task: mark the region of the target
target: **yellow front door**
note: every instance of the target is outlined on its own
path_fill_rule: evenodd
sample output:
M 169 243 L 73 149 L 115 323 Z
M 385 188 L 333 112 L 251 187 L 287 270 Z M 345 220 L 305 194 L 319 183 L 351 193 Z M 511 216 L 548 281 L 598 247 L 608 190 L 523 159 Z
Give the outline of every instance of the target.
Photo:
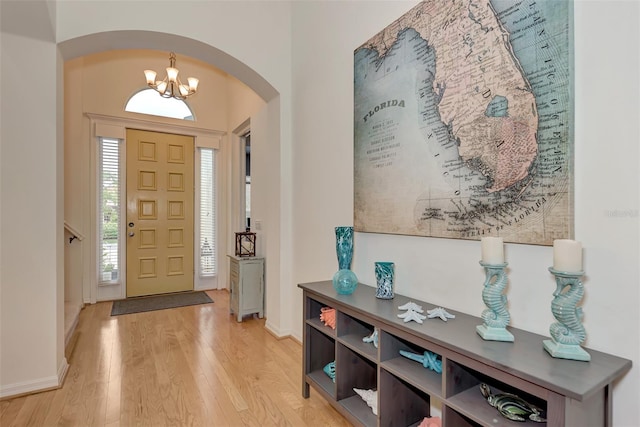
M 194 142 L 192 137 L 128 129 L 126 137 L 127 189 L 127 217 L 125 226 L 127 234 L 127 297 L 193 290 L 193 246 Z

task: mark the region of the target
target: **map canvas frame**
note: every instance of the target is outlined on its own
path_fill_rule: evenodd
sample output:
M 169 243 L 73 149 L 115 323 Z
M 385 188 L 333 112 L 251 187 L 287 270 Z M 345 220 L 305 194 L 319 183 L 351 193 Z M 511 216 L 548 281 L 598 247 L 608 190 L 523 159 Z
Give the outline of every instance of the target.
M 476 240 L 484 236 L 502 236 L 505 242 L 551 245 L 555 239 L 572 238 L 574 225 L 573 200 L 574 75 L 573 70 L 573 3 L 569 1 L 470 0 L 463 2 L 433 0 L 421 2 L 354 51 L 354 231 Z

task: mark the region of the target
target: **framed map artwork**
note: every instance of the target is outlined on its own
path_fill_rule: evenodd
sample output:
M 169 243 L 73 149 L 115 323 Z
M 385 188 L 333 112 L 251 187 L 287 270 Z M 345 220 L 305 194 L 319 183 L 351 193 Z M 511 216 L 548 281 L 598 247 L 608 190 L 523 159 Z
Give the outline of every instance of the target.
M 455 1 L 430 0 L 420 3 L 354 51 L 354 231 L 479 240 L 483 236 L 502 236 L 505 242 L 551 245 L 555 238 L 573 238 L 573 5 L 570 1 L 508 0 L 477 0 Z

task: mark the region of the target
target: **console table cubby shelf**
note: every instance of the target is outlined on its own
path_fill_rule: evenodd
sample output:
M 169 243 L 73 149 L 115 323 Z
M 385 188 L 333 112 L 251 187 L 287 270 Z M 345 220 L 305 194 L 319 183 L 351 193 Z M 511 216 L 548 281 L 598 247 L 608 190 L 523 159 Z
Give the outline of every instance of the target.
M 588 349 L 592 361 L 586 362 L 552 358 L 543 348 L 543 342 L 547 337 L 509 327 L 515 338 L 514 343 L 483 340 L 476 332 L 476 326 L 483 324 L 480 318 L 449 310 L 456 318 L 445 322 L 438 318 L 425 320 L 423 324 L 405 322 L 396 316 L 401 312 L 397 307 L 412 300 L 425 310 L 435 308 L 433 304 L 396 294 L 393 300 L 376 299 L 374 288 L 360 283 L 352 295 L 338 295 L 329 281 L 298 284 L 303 291 L 303 373 L 302 396 L 308 398 L 311 386 L 353 424 L 365 426 L 417 426 L 431 411 L 432 406 L 440 408 L 443 427 L 491 426 L 611 426 L 612 412 L 612 383 L 632 368 L 630 360 Z M 494 394 L 502 392 L 513 393 L 546 410 L 547 423 L 511 421 L 501 416 L 496 409 L 489 405 L 479 390 L 480 383 L 487 383 Z M 440 355 L 442 362 L 442 374 L 424 368 L 420 363 L 401 356 L 399 350 L 422 354 L 427 351 Z M 378 416 L 374 414 L 353 388 L 378 390 Z M 321 307 L 336 308 L 336 329 L 325 326 L 320 320 Z M 335 383 L 322 369 L 334 360 L 336 370 Z M 378 348 L 361 340 L 374 332 L 378 328 Z

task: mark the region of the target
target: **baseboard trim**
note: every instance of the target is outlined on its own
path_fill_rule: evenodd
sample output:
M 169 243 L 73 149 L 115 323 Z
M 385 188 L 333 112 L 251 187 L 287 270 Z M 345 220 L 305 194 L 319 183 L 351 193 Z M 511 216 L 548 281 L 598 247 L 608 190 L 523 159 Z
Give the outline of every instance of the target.
M 65 324 L 67 320 L 67 316 L 73 316 L 72 320 L 70 320 L 69 325 L 64 325 L 66 326 L 65 335 L 65 349 L 67 348 L 72 337 L 77 327 L 79 320 L 80 311 L 84 308 L 84 304 L 75 309 L 71 314 L 66 312 L 67 308 L 65 305 Z
M 289 335 L 288 338 L 300 345 L 302 345 L 302 340 L 297 337 L 298 336 L 293 335 Z
M 67 360 L 64 356 L 58 370 L 58 388 L 62 387 L 66 378 L 67 372 L 68 374 L 69 365 Z
M 7 385 L 0 388 L 0 400 L 3 400 L 41 392 L 48 391 L 60 388 L 63 383 L 69 368 L 66 358 L 63 358 L 61 365 L 59 366 L 57 375 L 29 381 Z
M 302 345 L 302 338 L 295 334 L 291 334 L 289 337 L 293 340 L 297 342 L 301 345 Z
M 291 337 L 291 332 L 289 331 L 282 331 L 275 327 L 274 326 L 273 324 L 269 323 L 268 318 L 265 323 L 265 329 L 278 340 L 283 339 L 285 339 Z

